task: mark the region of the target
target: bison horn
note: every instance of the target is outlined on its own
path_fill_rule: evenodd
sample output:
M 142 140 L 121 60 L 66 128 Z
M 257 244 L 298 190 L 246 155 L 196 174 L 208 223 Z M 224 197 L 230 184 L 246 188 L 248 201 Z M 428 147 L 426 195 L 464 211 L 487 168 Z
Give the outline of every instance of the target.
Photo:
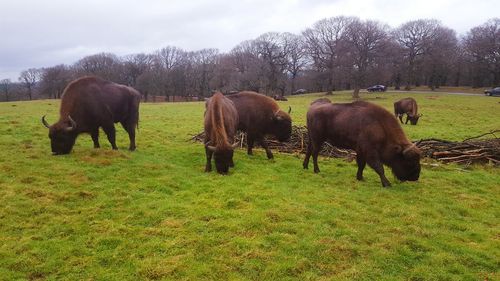
M 292 106 L 289 106 L 288 113 L 289 114 L 290 114 L 292 110 L 291 107 Z
M 415 144 L 412 144 L 405 148 L 402 153 L 405 158 L 410 158 L 416 155 L 420 154 L 420 152 L 418 148 L 417 148 Z
M 75 129 L 77 127 L 77 123 L 72 119 L 70 115 L 68 115 L 68 118 L 71 124 L 72 125 L 66 128 L 67 131 L 71 131 Z
M 239 146 L 239 142 L 235 142 L 232 146 L 233 149 L 235 149 Z
M 275 112 L 274 116 L 277 120 L 281 120 L 284 118 L 279 114 L 281 110 L 279 110 Z
M 214 152 L 216 151 L 216 147 L 208 145 L 206 145 L 206 147 L 209 151 Z
M 45 121 L 45 116 L 46 116 L 45 114 L 42 118 L 42 123 L 46 128 L 50 128 L 50 126 L 46 120 Z

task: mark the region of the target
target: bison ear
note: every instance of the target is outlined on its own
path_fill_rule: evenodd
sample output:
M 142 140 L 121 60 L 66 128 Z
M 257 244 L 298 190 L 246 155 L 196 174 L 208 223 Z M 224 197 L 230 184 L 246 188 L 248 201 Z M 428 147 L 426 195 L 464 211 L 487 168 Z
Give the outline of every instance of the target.
M 402 153 L 403 149 L 404 148 L 400 145 L 394 145 L 394 146 L 393 148 L 395 153 L 398 153 L 396 154 Z

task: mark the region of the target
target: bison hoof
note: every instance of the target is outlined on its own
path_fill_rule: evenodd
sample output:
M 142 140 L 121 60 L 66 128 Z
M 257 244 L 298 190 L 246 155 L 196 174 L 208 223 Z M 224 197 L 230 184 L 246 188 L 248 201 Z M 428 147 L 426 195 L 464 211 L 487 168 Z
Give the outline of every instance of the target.
M 319 168 L 315 168 L 314 171 L 314 173 L 319 173 L 320 172 Z
M 135 151 L 136 149 L 136 147 L 130 147 L 129 150 L 131 151 Z
M 308 169 L 308 165 L 304 164 L 303 165 L 303 169 Z
M 359 181 L 363 181 L 364 179 L 364 177 L 362 176 L 357 176 L 357 180 Z
M 387 183 L 382 183 L 382 186 L 387 188 L 392 186 L 391 185 L 388 181 Z

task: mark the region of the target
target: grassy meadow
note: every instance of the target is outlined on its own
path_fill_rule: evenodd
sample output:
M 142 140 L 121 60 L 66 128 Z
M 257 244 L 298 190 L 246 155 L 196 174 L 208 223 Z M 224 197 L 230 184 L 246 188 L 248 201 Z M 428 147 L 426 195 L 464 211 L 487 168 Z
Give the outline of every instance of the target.
M 319 158 L 320 174 L 302 168 L 303 155 L 275 154 L 275 160 L 268 160 L 260 147 L 249 157 L 242 148 L 236 151 L 234 159 L 236 167 L 226 176 L 204 172 L 205 155 L 201 144 L 188 141 L 192 135 L 201 131 L 204 106 L 203 102 L 183 103 L 142 103 L 136 152 L 128 152 L 128 135 L 117 125 L 117 151 L 112 151 L 103 131 L 100 138 L 101 149 L 93 149 L 90 135 L 80 135 L 71 155 L 51 156 L 47 129 L 41 124 L 40 117 L 46 113 L 49 123 L 57 122 L 59 102 L 55 100 L 0 103 L 0 280 L 500 280 L 500 169 L 490 166 L 424 165 L 419 181 L 399 183 L 386 168 L 392 187 L 384 190 L 376 173 L 369 166 L 365 170 L 365 182 L 355 180 L 356 164 L 339 159 Z M 500 98 L 420 93 L 388 93 L 362 94 L 363 99 L 382 105 L 391 111 L 394 100 L 409 96 L 415 97 L 423 114 L 417 126 L 402 125 L 410 139 L 437 138 L 458 141 L 500 128 Z M 292 107 L 293 124 L 304 125 L 308 104 L 321 94 L 290 97 L 288 102 L 279 102 L 282 108 Z M 351 102 L 349 93 L 341 92 L 329 97 L 335 102 Z M 435 163 L 424 158 L 424 164 Z

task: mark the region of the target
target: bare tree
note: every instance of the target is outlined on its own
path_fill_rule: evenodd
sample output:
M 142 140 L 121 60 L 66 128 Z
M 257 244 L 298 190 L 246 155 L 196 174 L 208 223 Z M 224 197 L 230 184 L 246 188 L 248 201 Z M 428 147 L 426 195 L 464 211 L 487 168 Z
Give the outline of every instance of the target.
M 257 53 L 264 63 L 266 75 L 267 80 L 265 92 L 267 94 L 275 94 L 278 89 L 281 88 L 281 93 L 283 95 L 284 87 L 279 85 L 279 84 L 283 78 L 287 65 L 287 59 L 289 48 L 288 42 L 284 34 L 273 32 L 269 32 L 258 37 L 255 41 Z
M 187 63 L 187 52 L 177 47 L 168 46 L 156 52 L 154 56 L 154 65 L 153 67 L 155 72 L 152 77 L 157 86 L 160 90 L 160 94 L 164 95 L 168 100 L 170 96 L 184 94 L 179 92 L 185 92 L 185 81 L 181 81 L 184 79 L 182 72 L 183 73 Z M 181 85 L 183 89 L 179 89 Z
M 257 43 L 253 40 L 248 40 L 242 42 L 232 49 L 229 55 L 237 72 L 236 78 L 238 82 L 237 90 L 250 90 L 260 92 L 265 83 L 264 80 L 265 75 L 264 70 L 265 66 L 263 60 L 259 57 L 259 53 L 257 49 Z
M 333 79 L 337 78 L 338 85 L 342 83 L 342 70 L 344 63 L 342 59 L 347 47 L 347 35 L 349 24 L 358 19 L 351 17 L 340 16 L 321 20 L 315 23 L 312 28 L 306 29 L 303 33 L 304 38 L 307 45 L 308 52 L 318 73 L 324 72 L 326 77 L 326 89 L 331 95 L 331 91 L 335 88 Z
M 123 67 L 123 75 L 127 85 L 134 87 L 137 83 L 138 77 L 151 68 L 154 60 L 154 56 L 141 53 L 140 54 L 136 54 L 125 56 L 122 61 Z
M 33 99 L 33 94 L 34 88 L 37 82 L 39 81 L 40 77 L 40 73 L 41 73 L 39 69 L 31 68 L 30 69 L 22 71 L 20 75 L 19 80 L 26 89 L 30 101 L 31 100 Z
M 376 21 L 369 21 L 352 20 L 347 27 L 347 35 L 348 55 L 351 59 L 351 63 L 353 68 L 353 86 L 354 84 L 353 98 L 359 98 L 359 91 L 361 86 L 364 86 L 367 72 L 376 63 L 378 58 L 382 57 L 386 54 L 386 50 L 389 45 L 388 26 Z
M 433 90 L 440 87 L 442 85 L 446 84 L 452 71 L 451 69 L 458 55 L 458 41 L 454 30 L 439 25 L 434 31 L 434 36 L 432 36 L 427 52 L 423 57 L 423 64 L 421 70 L 421 75 L 424 75 L 423 81 Z
M 219 55 L 219 51 L 216 49 L 203 49 L 198 51 L 190 53 L 191 69 L 191 79 L 190 79 L 192 90 L 197 96 L 202 97 L 209 96 L 211 93 L 210 85 L 212 80 L 214 77 L 214 71 L 218 64 Z
M 494 18 L 479 26 L 472 28 L 463 39 L 464 49 L 472 68 L 472 72 L 474 73 L 472 83 L 474 87 L 479 87 L 485 84 L 492 86 L 498 86 L 500 83 L 500 18 Z
M 0 89 L 4 95 L 5 97 L 5 101 L 9 101 L 9 97 L 11 86 L 12 83 L 10 79 L 4 79 L 0 81 Z
M 73 78 L 72 73 L 68 67 L 64 65 L 58 65 L 53 67 L 45 68 L 41 70 L 40 89 L 41 94 L 51 97 L 55 99 L 60 98 L 62 94 L 64 89 L 67 85 Z
M 116 55 L 108 53 L 101 53 L 85 57 L 80 60 L 73 65 L 75 73 L 79 76 L 88 75 L 94 75 L 104 79 L 120 83 L 125 83 L 121 76 L 122 71 L 120 69 L 122 65 L 120 61 Z
M 286 54 L 286 70 L 290 76 L 290 92 L 293 93 L 296 89 L 296 81 L 299 74 L 304 68 L 307 64 L 306 53 L 306 45 L 302 37 L 294 34 L 288 33 L 283 33 L 283 39 L 286 43 L 284 44 L 288 47 L 288 51 Z
M 437 35 L 436 31 L 440 25 L 439 21 L 431 19 L 421 19 L 419 20 L 411 21 L 402 25 L 393 32 L 393 35 L 395 39 L 399 44 L 403 51 L 406 64 L 406 90 L 410 90 L 412 84 L 415 84 L 415 71 L 419 63 L 421 63 L 424 55 L 428 52 L 431 43 Z

